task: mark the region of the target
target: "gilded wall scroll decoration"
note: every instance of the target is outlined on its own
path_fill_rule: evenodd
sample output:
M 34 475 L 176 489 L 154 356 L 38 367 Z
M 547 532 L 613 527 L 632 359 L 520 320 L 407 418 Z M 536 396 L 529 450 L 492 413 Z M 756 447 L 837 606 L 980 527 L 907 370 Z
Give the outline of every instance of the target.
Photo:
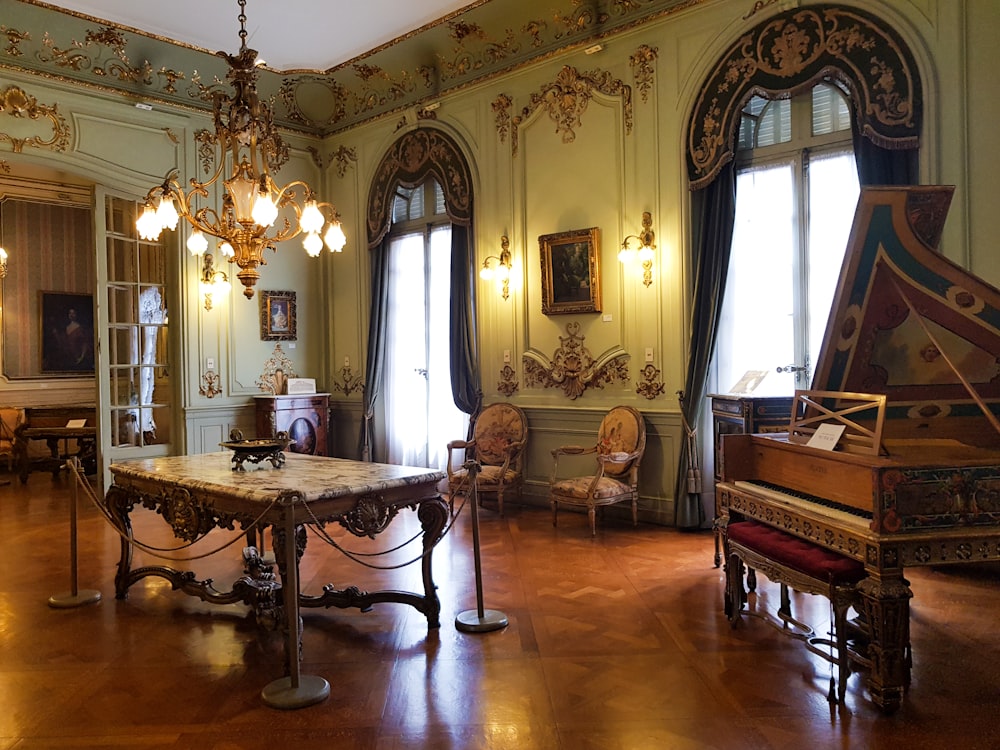
M 69 142 L 70 132 L 66 121 L 58 112 L 57 105 L 44 105 L 39 103 L 36 98 L 29 95 L 21 88 L 12 85 L 0 92 L 0 114 L 15 118 L 35 121 L 43 119 L 48 120 L 52 130 L 51 137 L 45 139 L 40 135 L 16 135 L 6 130 L 0 131 L 0 142 L 9 142 L 14 153 L 21 153 L 25 147 L 45 149 L 61 152 L 65 150 Z
M 511 97 L 505 94 L 501 94 L 496 97 L 491 104 L 492 109 L 494 113 L 495 125 L 499 139 L 501 143 L 505 142 L 507 136 L 510 131 L 511 123 L 511 108 L 513 103 Z
M 636 392 L 649 400 L 653 399 L 657 396 L 663 394 L 665 389 L 665 385 L 660 378 L 661 374 L 660 370 L 650 363 L 647 363 L 640 373 L 642 379 L 637 382 Z
M 631 356 L 620 347 L 613 347 L 595 359 L 584 345 L 584 338 L 580 333 L 580 324 L 574 321 L 566 325 L 567 336 L 560 336 L 560 345 L 555 351 L 551 359 L 542 354 L 531 351 L 525 353 L 522 358 L 525 372 L 526 385 L 550 388 L 561 388 L 567 397 L 574 400 L 582 395 L 587 388 L 601 388 L 616 381 L 628 383 L 628 361 Z
M 202 382 L 199 388 L 199 395 L 203 396 L 207 398 L 212 398 L 218 395 L 222 392 L 221 387 L 219 387 L 220 377 L 214 370 L 208 370 L 201 377 Z
M 762 22 L 738 39 L 719 60 L 703 86 L 689 123 L 687 148 L 690 189 L 701 189 L 713 180 L 722 166 L 732 160 L 742 107 L 753 93 L 787 94 L 807 90 L 820 81 L 834 80 L 851 90 L 862 134 L 873 142 L 886 149 L 915 149 L 919 144 L 922 103 L 918 70 L 910 51 L 896 31 L 876 17 L 859 9 L 827 5 L 788 10 Z
M 556 39 L 581 35 L 607 22 L 609 15 L 602 11 L 595 10 L 592 3 L 581 0 L 572 0 L 572 5 L 568 13 L 562 14 L 557 12 L 554 16 L 554 24 L 556 31 L 554 35 Z
M 648 93 L 652 86 L 655 71 L 653 65 L 658 56 L 658 48 L 642 44 L 629 58 L 634 80 L 643 102 L 648 101 Z
M 338 177 L 343 178 L 349 165 L 357 162 L 357 154 L 356 149 L 341 145 L 332 155 L 332 159 L 335 166 Z
M 24 41 L 31 39 L 30 33 L 18 30 L 4 25 L 0 25 L 0 35 L 6 36 L 8 45 L 3 52 L 12 57 L 20 57 L 24 54 L 19 45 Z
M 266 393 L 278 394 L 284 392 L 281 383 L 289 378 L 297 377 L 293 364 L 282 349 L 279 342 L 274 348 L 270 357 L 264 362 L 264 369 L 261 375 L 255 382 L 259 389 Z
M 488 65 L 502 62 L 520 50 L 520 45 L 511 29 L 505 30 L 503 39 L 496 41 L 481 25 L 460 19 L 447 21 L 449 35 L 455 43 L 451 56 L 447 59 L 441 54 L 437 55 L 439 65 L 438 74 L 442 82 L 459 77 L 463 77 Z
M 504 395 L 509 397 L 519 389 L 516 372 L 510 364 L 506 362 L 500 372 L 500 379 L 497 384 L 497 390 Z
M 397 186 L 414 187 L 420 184 L 430 175 L 434 175 L 444 191 L 446 213 L 452 222 L 464 226 L 470 225 L 472 218 L 472 176 L 467 161 L 456 143 L 449 135 L 435 128 L 422 127 L 401 135 L 389 149 L 376 169 L 369 195 L 367 211 L 367 235 L 369 248 L 376 247 L 388 230 L 391 208 Z
M 341 383 L 334 382 L 332 387 L 334 391 L 341 391 L 346 397 L 356 391 L 363 391 L 365 385 L 361 379 L 361 373 L 354 374 L 350 365 L 345 365 L 340 371 Z
M 215 131 L 204 129 L 199 129 L 194 132 L 194 139 L 197 145 L 197 154 L 204 174 L 209 175 L 215 171 L 216 138 Z
M 581 119 L 596 91 L 607 96 L 621 97 L 626 135 L 632 131 L 632 106 L 631 87 L 612 76 L 610 72 L 595 70 L 581 74 L 576 68 L 567 65 L 562 68 L 553 82 L 543 86 L 540 91 L 532 94 L 530 102 L 512 121 L 512 153 L 516 155 L 518 144 L 518 127 L 538 109 L 544 110 L 556 125 L 555 132 L 561 135 L 563 144 L 574 142 L 576 135 L 575 130 L 582 125 Z
M 127 40 L 120 30 L 110 26 L 103 26 L 97 31 L 87 30 L 82 43 L 74 40 L 69 48 L 59 48 L 47 33 L 42 43 L 48 49 L 50 57 L 41 56 L 42 62 L 52 62 L 58 67 L 67 68 L 74 71 L 88 70 L 95 76 L 114 79 L 121 83 L 151 85 L 153 80 L 153 68 L 147 60 L 139 67 L 132 66 L 126 53 Z M 110 49 L 113 59 L 102 60 L 102 52 L 106 49 Z

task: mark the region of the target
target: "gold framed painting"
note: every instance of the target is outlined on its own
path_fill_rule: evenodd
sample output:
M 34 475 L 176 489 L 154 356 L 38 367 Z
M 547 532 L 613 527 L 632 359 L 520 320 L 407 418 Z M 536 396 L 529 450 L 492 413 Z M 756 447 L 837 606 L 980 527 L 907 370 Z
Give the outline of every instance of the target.
M 545 315 L 601 312 L 599 227 L 589 228 L 539 236 L 542 286 L 542 311 Z
M 292 291 L 272 291 L 262 290 L 260 294 L 261 304 L 260 318 L 261 332 L 261 340 L 269 341 L 296 340 L 296 293 Z

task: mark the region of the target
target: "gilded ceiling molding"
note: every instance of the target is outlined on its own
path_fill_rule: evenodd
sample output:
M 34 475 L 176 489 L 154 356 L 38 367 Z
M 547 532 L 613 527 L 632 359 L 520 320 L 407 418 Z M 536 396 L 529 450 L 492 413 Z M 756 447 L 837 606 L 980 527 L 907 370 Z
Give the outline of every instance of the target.
M 21 42 L 31 39 L 30 33 L 21 31 L 4 25 L 0 25 L 0 34 L 7 37 L 8 45 L 3 52 L 12 57 L 20 57 L 24 54 L 20 47 Z
M 556 125 L 555 132 L 561 134 L 563 144 L 573 142 L 576 136 L 575 129 L 581 127 L 581 119 L 596 91 L 607 96 L 619 96 L 622 101 L 623 116 L 626 135 L 632 132 L 632 110 L 631 87 L 606 71 L 596 70 L 580 74 L 576 68 L 567 65 L 562 68 L 553 82 L 542 86 L 540 91 L 532 94 L 529 105 L 523 108 L 520 114 L 513 118 L 511 130 L 512 154 L 516 155 L 518 147 L 518 131 L 520 124 L 530 118 L 536 110 L 543 109 Z
M 783 12 L 763 21 L 738 39 L 721 57 L 703 85 L 689 122 L 687 147 L 690 188 L 695 191 L 710 184 L 724 164 L 732 161 L 742 108 L 753 94 L 783 98 L 807 90 L 820 81 L 834 81 L 850 91 L 861 132 L 874 143 L 886 149 L 911 149 L 918 148 L 922 105 L 919 71 L 910 51 L 898 34 L 882 20 L 859 9 L 828 5 L 817 5 Z
M 467 160 L 455 141 L 444 132 L 435 128 L 421 127 L 401 135 L 389 149 L 376 169 L 369 195 L 367 215 L 368 248 L 373 249 L 381 242 L 389 227 L 394 196 L 397 186 L 412 188 L 421 184 L 432 174 L 443 188 L 447 215 L 452 222 L 464 226 L 470 226 L 472 219 L 472 176 Z
M 631 55 L 629 59 L 634 81 L 644 104 L 648 99 L 648 94 L 653 82 L 655 73 L 653 64 L 658 57 L 658 48 L 645 45 L 638 46 L 636 52 Z
M 462 20 L 448 21 L 449 35 L 456 45 L 453 49 L 451 58 L 447 59 L 441 54 L 437 55 L 440 79 L 444 81 L 465 76 L 472 72 L 479 71 L 487 65 L 502 62 L 520 51 L 520 45 L 511 29 L 506 29 L 504 38 L 500 41 L 494 41 L 480 25 Z
M 356 149 L 342 145 L 334 152 L 333 157 L 336 167 L 338 177 L 342 178 L 345 176 L 348 166 L 357 162 L 357 154 Z
M 0 92 L 0 114 L 20 119 L 26 118 L 32 120 L 47 119 L 51 124 L 52 132 L 51 137 L 46 140 L 40 135 L 20 137 L 0 130 L 0 142 L 10 142 L 13 153 L 21 153 L 25 147 L 48 149 L 59 152 L 65 151 L 70 137 L 69 127 L 65 120 L 58 112 L 57 105 L 47 105 L 39 104 L 36 98 L 29 95 L 19 87 L 12 85 Z
M 287 111 L 289 119 L 297 123 L 316 125 L 331 125 L 344 119 L 347 114 L 348 101 L 351 97 L 343 86 L 326 76 L 312 75 L 303 75 L 296 77 L 287 77 L 283 79 L 279 89 L 278 96 Z M 299 104 L 299 95 L 301 91 L 307 90 L 315 87 L 325 89 L 329 95 L 329 115 L 322 120 L 316 120 L 305 115 Z
M 629 354 L 619 346 L 613 347 L 595 359 L 584 345 L 584 337 L 579 334 L 580 324 L 574 321 L 566 325 L 567 337 L 560 336 L 560 346 L 555 350 L 551 359 L 537 352 L 529 351 L 522 356 L 526 385 L 548 388 L 561 388 L 567 397 L 574 400 L 582 395 L 587 388 L 602 388 L 607 384 L 617 381 L 627 383 Z
M 495 119 L 495 124 L 500 142 L 504 143 L 511 127 L 511 110 L 513 102 L 510 96 L 501 93 L 491 104 Z
M 151 85 L 153 81 L 152 67 L 147 60 L 140 67 L 133 67 L 125 51 L 127 42 L 121 31 L 111 27 L 105 26 L 96 31 L 87 30 L 83 43 L 74 40 L 71 46 L 66 48 L 59 48 L 47 32 L 44 36 L 43 43 L 50 56 L 40 55 L 41 61 L 52 63 L 59 68 L 66 68 L 73 71 L 89 70 L 95 76 L 112 79 L 125 83 Z M 104 59 L 102 53 L 111 50 L 112 58 Z
M 747 14 L 743 16 L 743 20 L 747 20 L 765 8 L 778 2 L 778 0 L 756 0 L 756 1 L 751 9 Z

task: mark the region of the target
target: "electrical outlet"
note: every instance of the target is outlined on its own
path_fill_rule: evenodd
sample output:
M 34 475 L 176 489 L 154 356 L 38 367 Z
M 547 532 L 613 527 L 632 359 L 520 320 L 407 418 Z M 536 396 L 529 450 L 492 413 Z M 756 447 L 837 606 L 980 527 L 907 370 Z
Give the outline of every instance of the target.
M 645 362 L 649 363 L 653 363 L 653 358 L 654 356 L 652 347 L 647 347 L 645 350 Z
M 503 349 L 503 362 L 507 364 L 509 364 L 511 360 L 510 350 L 509 349 L 505 349 L 504 351 Z
M 211 371 L 215 371 L 215 362 L 214 358 L 208 357 L 210 358 L 206 358 L 206 370 Z

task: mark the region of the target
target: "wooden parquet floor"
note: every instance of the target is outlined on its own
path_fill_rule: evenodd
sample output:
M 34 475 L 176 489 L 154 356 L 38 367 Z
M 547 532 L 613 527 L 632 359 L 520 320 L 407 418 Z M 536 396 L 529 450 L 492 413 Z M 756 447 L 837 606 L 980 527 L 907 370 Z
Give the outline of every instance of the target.
M 989 567 L 911 570 L 913 669 L 911 688 L 899 713 L 883 717 L 866 698 L 862 674 L 851 677 L 845 706 L 831 709 L 827 701 L 830 665 L 757 619 L 748 618 L 734 631 L 722 615 L 722 571 L 713 566 L 713 537 L 607 518 L 592 541 L 585 516 L 563 511 L 554 529 L 547 510 L 510 505 L 504 520 L 488 505 L 480 512 L 485 606 L 505 612 L 511 623 L 503 631 L 481 634 L 460 633 L 453 624 L 457 613 L 477 607 L 468 507 L 435 552 L 434 571 L 443 604 L 442 627 L 429 633 L 423 615 L 402 604 L 381 604 L 365 614 L 356 610 L 305 610 L 302 673 L 326 677 L 332 694 L 321 704 L 287 712 L 263 705 L 260 689 L 283 674 L 285 661 L 279 636 L 259 629 L 243 605 L 211 606 L 172 590 L 163 579 L 149 578 L 134 585 L 126 602 L 114 599 L 113 580 L 119 538 L 92 507 L 81 507 L 79 585 L 104 593 L 99 603 L 74 609 L 51 609 L 48 597 L 69 591 L 69 480 L 43 474 L 0 488 L 0 750 L 131 749 L 253 750 L 260 748 L 567 750 L 879 748 L 1000 749 L 1000 648 L 996 638 L 1000 599 L 1000 571 Z M 316 592 L 323 583 L 420 590 L 417 567 L 377 570 L 360 566 L 311 536 L 302 568 L 303 590 Z M 240 543 L 189 565 L 224 589 L 241 573 Z M 170 547 L 172 537 L 159 517 L 143 510 L 135 515 L 138 538 Z M 381 548 L 403 542 L 420 529 L 413 514 L 403 514 L 379 540 Z M 827 602 L 817 597 L 795 596 L 795 612 L 820 625 L 829 620 Z M 371 544 L 334 531 L 343 546 L 366 552 Z M 200 552 L 233 539 L 229 532 L 214 532 Z M 778 592 L 761 577 L 762 599 L 774 604 Z M 412 547 L 373 562 L 400 562 L 410 557 Z M 159 562 L 141 553 L 136 564 Z

